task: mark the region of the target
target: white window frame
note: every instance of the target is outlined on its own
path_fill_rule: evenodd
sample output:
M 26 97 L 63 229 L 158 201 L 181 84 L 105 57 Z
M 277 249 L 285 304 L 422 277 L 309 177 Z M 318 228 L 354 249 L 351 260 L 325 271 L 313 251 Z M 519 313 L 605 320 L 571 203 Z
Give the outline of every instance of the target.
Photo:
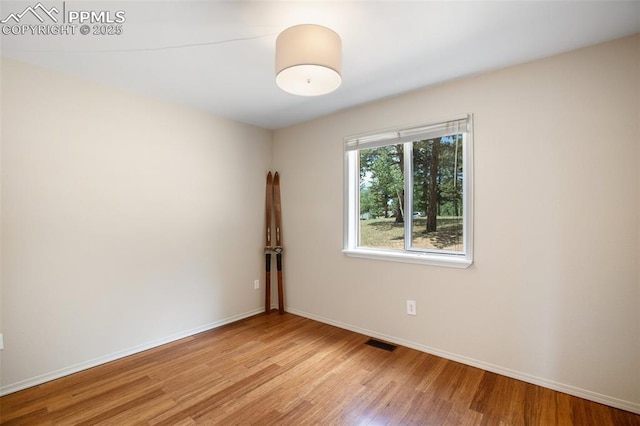
M 390 129 L 349 136 L 344 139 L 344 239 L 343 252 L 348 256 L 352 257 L 460 268 L 468 268 L 473 262 L 473 115 L 465 115 L 418 126 Z M 407 148 L 415 141 L 424 139 L 426 135 L 433 137 L 450 134 L 454 125 L 457 133 L 463 133 L 463 235 L 464 251 L 457 252 L 411 248 L 412 234 L 412 219 L 405 226 L 405 250 L 397 250 L 363 247 L 359 246 L 360 207 L 359 202 L 360 191 L 359 178 L 359 149 L 378 147 L 405 142 L 404 157 L 404 165 L 411 165 L 412 150 Z M 405 167 L 404 175 L 405 189 L 405 206 L 412 206 L 413 186 L 413 175 L 412 167 Z

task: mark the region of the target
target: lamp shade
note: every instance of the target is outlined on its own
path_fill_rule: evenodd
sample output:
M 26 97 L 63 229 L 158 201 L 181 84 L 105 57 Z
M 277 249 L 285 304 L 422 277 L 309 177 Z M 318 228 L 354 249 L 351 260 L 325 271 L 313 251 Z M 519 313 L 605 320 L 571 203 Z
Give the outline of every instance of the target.
M 340 37 L 333 30 L 319 25 L 305 24 L 291 27 L 283 31 L 276 40 L 276 83 L 282 90 L 296 95 L 307 96 L 315 96 L 330 93 L 339 87 L 342 81 L 341 74 L 341 55 L 342 45 Z

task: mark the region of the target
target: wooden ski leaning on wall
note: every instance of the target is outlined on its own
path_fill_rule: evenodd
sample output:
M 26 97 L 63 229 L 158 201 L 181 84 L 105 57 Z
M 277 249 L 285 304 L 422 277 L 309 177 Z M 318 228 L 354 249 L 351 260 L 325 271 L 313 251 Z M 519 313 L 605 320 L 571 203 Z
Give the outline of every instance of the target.
M 281 223 L 281 206 L 279 173 L 277 171 L 273 176 L 270 171 L 267 176 L 266 187 L 266 234 L 265 257 L 265 312 L 270 314 L 271 308 L 271 254 L 276 253 L 277 274 L 278 304 L 278 309 L 280 314 L 284 314 L 284 287 L 282 267 L 282 257 L 283 253 Z M 275 246 L 272 246 L 271 232 L 272 218 L 272 213 L 275 213 Z
M 271 242 L 271 218 L 273 199 L 273 190 L 272 175 L 270 171 L 267 176 L 266 185 L 266 222 L 265 267 L 265 312 L 270 314 L 271 302 L 271 255 L 273 248 Z
M 275 172 L 273 180 L 274 203 L 275 217 L 276 246 L 274 250 L 276 254 L 278 288 L 279 313 L 284 315 L 284 288 L 282 268 L 282 257 L 283 253 L 281 225 L 281 206 L 279 173 Z

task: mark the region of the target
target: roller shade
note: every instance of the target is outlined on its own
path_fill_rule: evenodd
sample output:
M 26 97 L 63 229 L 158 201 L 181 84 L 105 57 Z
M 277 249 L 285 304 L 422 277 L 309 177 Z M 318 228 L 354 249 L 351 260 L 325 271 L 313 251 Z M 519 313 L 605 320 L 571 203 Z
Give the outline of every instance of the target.
M 444 136 L 469 132 L 470 115 L 464 117 L 446 121 L 417 127 L 400 129 L 370 134 L 352 136 L 345 139 L 345 151 L 351 151 L 367 148 L 373 148 L 401 143 L 432 139 Z

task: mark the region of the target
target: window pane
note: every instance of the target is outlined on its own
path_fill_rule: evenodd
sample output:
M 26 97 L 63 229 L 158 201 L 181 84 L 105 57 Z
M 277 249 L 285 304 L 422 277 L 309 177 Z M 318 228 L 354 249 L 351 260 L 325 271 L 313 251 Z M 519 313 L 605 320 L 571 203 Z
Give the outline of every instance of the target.
M 359 192 L 360 200 L 359 243 L 360 247 L 404 250 L 404 183 L 403 144 L 359 150 Z
M 354 257 L 460 268 L 468 268 L 473 262 L 473 162 L 473 118 L 471 114 L 441 122 L 435 122 L 418 127 L 404 128 L 365 133 L 345 138 L 345 201 L 344 254 Z
M 453 251 L 460 252 L 464 251 L 463 224 L 463 134 L 455 134 L 412 143 L 413 173 L 412 248 L 417 249 Z

